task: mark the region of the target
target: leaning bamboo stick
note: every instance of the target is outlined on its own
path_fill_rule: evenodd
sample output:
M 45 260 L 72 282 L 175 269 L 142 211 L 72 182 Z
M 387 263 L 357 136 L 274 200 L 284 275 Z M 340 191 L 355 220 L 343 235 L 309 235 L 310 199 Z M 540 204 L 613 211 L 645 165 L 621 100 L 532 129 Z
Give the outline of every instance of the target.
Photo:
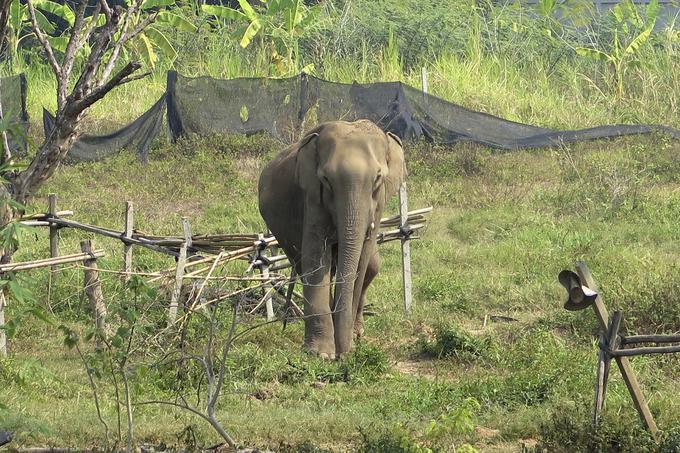
M 33 214 L 28 214 L 22 215 L 19 219 L 20 222 L 34 220 L 38 220 L 46 218 L 50 215 L 46 213 L 35 213 Z M 74 212 L 70 210 L 65 210 L 61 211 L 57 211 L 54 215 L 58 217 L 66 217 L 73 216 Z
M 248 247 L 246 247 L 233 251 L 224 252 L 220 258 L 219 257 L 220 262 L 227 262 L 241 257 L 256 250 L 256 244 L 252 244 Z M 185 268 L 193 267 L 198 265 L 211 263 L 218 257 L 208 257 L 189 262 L 186 264 Z M 150 280 L 149 283 L 159 280 L 166 277 L 168 273 L 173 272 L 175 268 L 173 267 L 160 272 L 164 275 Z M 271 237 L 264 240 L 268 247 L 278 243 L 273 237 Z M 188 275 L 195 275 L 200 271 L 194 271 L 187 274 Z
M 680 352 L 680 345 L 676 345 L 672 346 L 667 346 L 645 347 L 638 347 L 627 349 L 619 349 L 610 352 L 610 355 L 614 357 L 624 357 L 631 356 L 652 354 L 659 353 L 675 353 Z
M 53 258 L 43 259 L 30 262 L 14 263 L 0 265 L 0 272 L 9 272 L 34 269 L 56 265 L 82 261 L 86 259 L 99 258 L 105 256 L 105 252 L 102 250 L 96 250 L 92 253 L 83 253 Z
M 637 335 L 633 336 L 627 336 L 621 337 L 621 346 L 632 344 L 643 343 L 658 343 L 656 344 L 665 343 L 680 343 L 680 335 Z
M 151 241 L 146 240 L 139 238 L 125 238 L 123 232 L 86 224 L 84 224 L 74 221 L 70 221 L 58 218 L 45 219 L 52 224 L 75 228 L 120 240 L 124 242 L 148 248 L 156 251 L 178 257 L 179 253 L 164 247 L 158 246 Z
M 412 216 L 419 215 L 431 212 L 433 209 L 433 207 L 428 207 L 426 208 L 419 209 L 412 211 L 408 212 L 408 216 L 410 217 Z M 396 221 L 400 221 L 401 219 L 400 215 L 397 215 L 389 217 L 385 218 L 382 218 L 380 222 L 381 224 Z

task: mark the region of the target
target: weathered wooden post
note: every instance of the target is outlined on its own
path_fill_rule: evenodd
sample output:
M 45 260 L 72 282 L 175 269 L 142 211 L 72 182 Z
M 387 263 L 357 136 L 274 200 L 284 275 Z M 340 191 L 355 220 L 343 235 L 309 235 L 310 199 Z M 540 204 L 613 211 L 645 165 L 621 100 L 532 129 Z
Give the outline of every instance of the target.
M 409 233 L 406 229 L 408 222 L 408 199 L 407 194 L 406 183 L 404 180 L 399 189 L 400 223 L 402 258 L 403 282 L 404 304 L 405 310 L 409 315 L 412 311 L 413 298 L 412 293 L 412 274 L 411 267 Z M 427 76 L 426 67 L 421 67 L 421 76 L 423 99 L 425 102 L 427 94 Z
M 7 357 L 7 339 L 5 329 L 1 329 L 5 326 L 5 311 L 6 301 L 4 293 L 4 290 L 0 290 L 0 357 Z
M 134 222 L 133 221 L 133 203 L 130 201 L 126 201 L 125 208 L 125 220 L 124 237 L 128 239 L 132 238 Z M 124 242 L 124 280 L 126 283 L 130 280 L 131 276 L 130 274 L 132 270 L 132 258 L 133 248 L 131 243 Z
M 84 260 L 84 289 L 90 304 L 94 319 L 96 328 L 101 331 L 106 331 L 106 323 L 107 309 L 105 304 L 101 287 L 101 282 L 98 275 L 98 268 L 94 251 L 93 240 L 85 240 L 80 243 L 81 252 L 91 255 Z
M 58 234 L 58 225 L 51 223 L 49 227 L 50 253 L 50 257 L 55 258 L 59 256 L 58 248 L 58 243 L 59 239 Z M 48 196 L 48 214 L 50 218 L 56 217 L 57 213 L 57 201 L 56 194 L 50 193 Z M 51 267 L 51 273 L 53 274 L 57 271 L 57 266 L 55 265 Z
M 275 318 L 274 315 L 272 299 L 272 293 L 273 287 L 269 279 L 269 264 L 263 252 L 264 252 L 266 245 L 264 242 L 264 234 L 258 234 L 258 246 L 257 244 L 258 251 L 255 258 L 258 263 L 259 272 L 263 278 L 263 287 L 264 295 L 263 295 L 265 302 L 267 317 L 267 321 L 271 321 Z
M 402 235 L 401 240 L 402 255 L 403 277 L 404 304 L 406 312 L 410 314 L 412 311 L 412 276 L 411 271 L 410 248 L 409 238 L 405 228 L 407 228 L 408 218 L 408 202 L 407 195 L 406 184 L 404 181 L 400 187 L 399 191 L 400 211 L 400 230 Z
M 595 388 L 595 404 L 593 418 L 594 426 L 598 424 L 605 396 L 610 360 L 615 359 L 634 404 L 642 421 L 653 437 L 658 438 L 658 429 L 640 387 L 635 374 L 631 367 L 627 356 L 618 350 L 619 340 L 618 332 L 621 320 L 621 313 L 616 314 L 610 319 L 607 309 L 601 296 L 598 292 L 597 285 L 585 263 L 577 261 L 576 266 L 577 275 L 569 271 L 561 271 L 559 279 L 568 292 L 569 297 L 564 307 L 569 310 L 576 311 L 592 306 L 598 321 L 602 333 L 600 337 L 600 350 L 598 358 L 597 378 Z
M 181 294 L 186 263 L 187 259 L 188 249 L 192 244 L 192 239 L 191 228 L 188 220 L 186 217 L 182 217 L 183 232 L 184 236 L 184 241 L 180 248 L 179 256 L 177 262 L 175 278 L 175 283 L 171 298 L 168 314 L 168 320 L 170 324 L 174 323 L 177 317 L 179 302 Z

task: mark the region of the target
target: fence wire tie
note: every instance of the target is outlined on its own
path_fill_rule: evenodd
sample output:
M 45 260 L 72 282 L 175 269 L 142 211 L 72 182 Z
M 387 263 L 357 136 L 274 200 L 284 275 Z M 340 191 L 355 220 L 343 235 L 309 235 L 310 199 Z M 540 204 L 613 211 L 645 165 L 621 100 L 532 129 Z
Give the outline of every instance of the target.
M 59 230 L 65 228 L 69 228 L 65 225 L 51 222 L 48 221 L 51 219 L 61 219 L 55 214 L 49 213 L 45 213 L 43 217 L 44 220 L 49 222 L 50 223 L 50 227 Z
M 401 225 L 399 228 L 399 232 L 404 240 L 408 240 L 414 232 L 411 228 L 409 224 L 407 223 L 408 224 Z
M 614 357 L 615 353 L 618 348 L 613 346 L 618 344 L 619 335 L 613 345 L 609 344 L 608 340 L 601 336 L 598 342 L 598 346 L 600 350 L 604 352 L 606 356 L 610 359 Z

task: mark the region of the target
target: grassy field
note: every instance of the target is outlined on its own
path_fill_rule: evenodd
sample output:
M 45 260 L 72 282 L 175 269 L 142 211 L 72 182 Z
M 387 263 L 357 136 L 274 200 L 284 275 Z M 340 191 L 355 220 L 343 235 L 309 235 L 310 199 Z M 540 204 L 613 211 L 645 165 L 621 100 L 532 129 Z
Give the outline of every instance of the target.
M 415 307 L 408 317 L 402 308 L 400 248 L 396 242 L 380 246 L 383 269 L 370 290 L 366 335 L 349 359 L 326 363 L 301 353 L 302 322 L 264 324 L 259 316 L 244 316 L 238 330 L 246 333 L 235 343 L 227 361 L 227 380 L 216 412 L 223 426 L 240 444 L 284 451 L 426 452 L 431 451 L 680 451 L 680 355 L 633 358 L 632 362 L 663 436 L 658 445 L 643 430 L 618 370 L 612 370 L 602 424 L 596 433 L 590 428 L 597 347 L 597 324 L 592 311 L 566 312 L 557 274 L 582 259 L 592 269 L 609 310 L 622 310 L 625 333 L 672 333 L 680 331 L 680 143 L 661 135 L 646 135 L 527 151 L 499 152 L 469 143 L 446 147 L 422 143 L 405 144 L 411 207 L 434 206 L 422 238 L 412 243 Z M 367 33 L 353 54 L 338 47 L 322 52 L 308 46 L 305 58 L 314 61 L 317 75 L 336 81 L 400 80 L 419 87 L 420 64 L 429 70 L 430 92 L 470 108 L 545 127 L 574 128 L 626 122 L 661 123 L 680 128 L 680 64 L 677 31 L 659 35 L 641 56 L 646 65 L 628 71 L 624 96 L 615 96 L 607 67 L 576 57 L 572 47 L 544 41 L 544 22 L 520 23 L 518 35 L 507 35 L 514 25 L 499 14 L 474 24 L 463 9 L 444 19 L 469 28 L 455 29 L 451 52 L 434 54 L 411 47 L 402 28 L 399 43 L 372 48 L 369 19 L 384 19 L 370 2 L 356 2 L 367 11 L 345 30 Z M 159 234 L 180 234 L 182 217 L 189 217 L 194 233 L 252 232 L 265 230 L 257 209 L 257 180 L 260 169 L 283 145 L 266 137 L 213 136 L 187 138 L 175 144 L 155 143 L 146 166 L 128 151 L 96 163 L 62 165 L 28 207 L 28 212 L 44 212 L 48 193 L 57 193 L 59 209 L 73 209 L 76 220 L 121 229 L 125 200 L 134 201 L 136 229 Z M 103 447 L 106 433 L 99 421 L 86 369 L 92 370 L 102 417 L 108 427 L 108 444 L 124 449 L 127 429 L 124 410 L 117 412 L 116 383 L 108 366 L 123 356 L 113 354 L 106 367 L 85 337 L 91 320 L 82 291 L 82 269 L 72 266 L 61 270 L 53 281 L 46 270 L 21 274 L 21 282 L 35 297 L 9 304 L 7 318 L 23 322 L 10 341 L 10 358 L 0 360 L 0 428 L 16 431 L 14 446 Z M 115 273 L 101 273 L 112 324 L 129 328 L 125 313 L 136 311 L 134 349 L 124 367 L 131 388 L 135 440 L 139 445 L 190 449 L 218 444 L 220 439 L 207 423 L 185 411 L 165 405 L 139 404 L 149 400 L 176 401 L 180 393 L 194 403 L 205 387 L 200 367 L 161 360 L 162 345 L 153 336 L 169 300 L 169 285 L 125 287 Z M 206 34 L 194 39 L 176 37 L 186 48 L 173 64 L 159 64 L 150 78 L 121 88 L 93 107 L 86 121 L 86 132 L 112 131 L 150 107 L 165 88 L 165 70 L 172 66 L 184 74 L 223 77 L 270 75 L 271 68 L 261 52 L 239 49 L 220 35 Z M 54 108 L 54 84 L 46 67 L 34 62 L 26 65 L 33 141 L 40 144 L 40 108 Z M 16 261 L 43 258 L 50 253 L 46 230 L 25 230 Z M 143 273 L 174 266 L 173 259 L 135 248 L 134 266 Z M 98 261 L 101 269 L 118 271 L 123 250 L 119 241 L 95 238 L 108 255 Z M 196 316 L 190 325 L 188 349 L 200 353 L 206 340 L 207 322 Z M 61 229 L 61 253 L 75 253 L 86 233 Z M 71 348 L 64 345 L 65 329 L 80 335 L 79 350 Z M 219 317 L 220 341 L 231 318 L 225 307 Z M 241 275 L 247 266 L 241 262 L 219 272 Z M 519 44 L 528 36 L 533 46 L 524 54 Z M 47 323 L 28 312 L 37 308 L 46 313 Z M 396 200 L 392 200 L 388 213 L 397 213 Z M 430 10 L 412 12 L 416 20 Z M 407 14 L 395 6 L 392 15 Z M 1 66 L 3 74 L 18 68 Z

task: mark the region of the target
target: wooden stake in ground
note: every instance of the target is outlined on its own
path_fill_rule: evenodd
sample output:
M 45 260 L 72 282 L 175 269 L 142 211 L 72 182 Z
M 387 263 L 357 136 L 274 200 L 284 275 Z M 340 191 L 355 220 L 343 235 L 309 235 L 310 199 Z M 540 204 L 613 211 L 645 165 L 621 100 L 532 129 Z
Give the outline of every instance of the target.
M 179 301 L 181 293 L 183 280 L 187 258 L 188 249 L 191 245 L 192 240 L 190 224 L 187 218 L 183 216 L 182 221 L 184 237 L 184 242 L 180 249 L 179 257 L 178 257 L 175 276 L 175 283 L 168 313 L 168 320 L 170 324 L 174 323 L 177 317 Z
M 5 311 L 6 301 L 4 291 L 0 289 L 0 357 L 7 357 L 7 340 L 6 333 L 4 329 L 1 328 L 5 326 Z
M 106 323 L 107 309 L 105 304 L 101 287 L 101 283 L 98 274 L 98 268 L 94 251 L 93 240 L 85 240 L 80 242 L 81 252 L 91 254 L 91 258 L 84 260 L 84 277 L 84 289 L 89 301 L 95 323 L 95 327 L 101 331 L 105 331 L 106 327 Z
M 410 248 L 409 238 L 404 234 L 401 240 L 403 275 L 403 282 L 404 302 L 405 310 L 409 315 L 412 311 L 412 286 L 411 271 Z M 400 210 L 401 220 L 401 228 L 405 228 L 408 221 L 408 203 L 406 187 L 406 183 L 402 182 L 399 191 Z M 405 233 L 403 230 L 401 234 Z
M 58 226 L 55 224 L 50 224 L 49 230 L 50 250 L 50 257 L 55 258 L 59 256 L 58 248 L 58 243 L 59 239 L 58 234 Z M 56 194 L 50 193 L 48 196 L 48 213 L 49 217 L 55 217 L 57 213 L 57 199 Z M 53 275 L 57 270 L 57 266 L 53 266 L 51 270 Z
M 133 230 L 133 204 L 131 201 L 127 201 L 125 207 L 125 222 L 124 237 L 128 239 L 132 238 Z M 132 254 L 133 252 L 131 243 L 124 243 L 124 269 L 125 275 L 123 280 L 127 283 L 130 279 L 130 274 L 132 270 Z
M 267 321 L 271 321 L 274 319 L 274 315 L 272 299 L 272 292 L 273 288 L 269 280 L 269 265 L 264 256 L 264 249 L 262 245 L 259 245 L 255 260 L 259 261 L 260 263 L 258 267 L 261 275 L 265 281 L 263 285 L 264 297 L 266 309 Z M 258 241 L 263 241 L 265 236 L 259 233 L 258 237 Z
M 627 357 L 614 356 L 620 371 L 642 421 L 653 436 L 658 439 L 658 429 L 640 387 L 634 372 Z M 614 344 L 618 330 L 620 319 L 614 319 L 611 325 L 609 316 L 601 295 L 597 294 L 592 306 L 597 318 L 604 337 Z M 598 375 L 601 373 L 602 378 L 598 377 L 598 381 L 596 385 L 596 401 L 593 419 L 597 423 L 604 398 L 606 386 L 606 376 L 609 370 L 604 360 L 598 360 Z M 576 270 L 582 285 L 597 293 L 597 285 L 585 263 L 577 261 Z

